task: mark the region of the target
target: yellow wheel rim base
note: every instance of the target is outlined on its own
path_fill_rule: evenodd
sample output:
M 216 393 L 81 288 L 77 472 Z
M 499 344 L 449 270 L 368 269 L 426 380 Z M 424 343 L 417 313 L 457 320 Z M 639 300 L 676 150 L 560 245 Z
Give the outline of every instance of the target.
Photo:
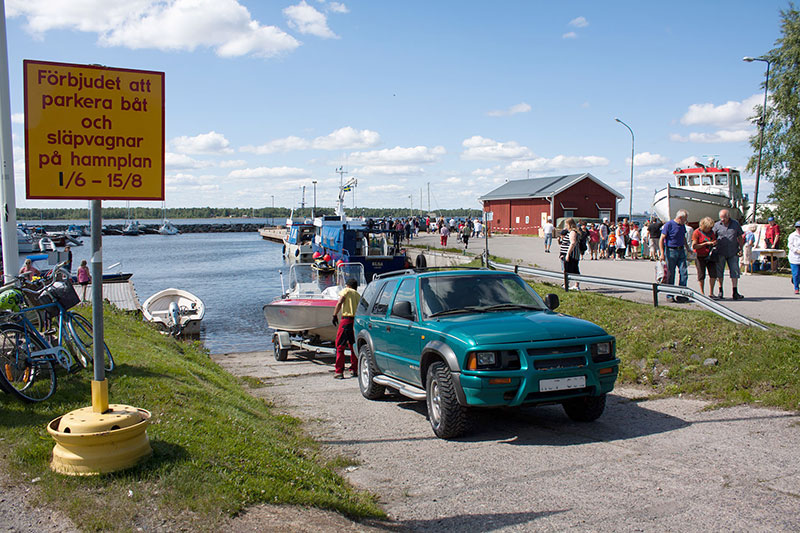
M 110 404 L 107 411 L 100 413 L 94 411 L 93 407 L 86 407 L 73 411 L 55 419 L 48 424 L 47 429 L 56 442 L 51 463 L 51 469 L 59 473 L 69 475 L 94 475 L 118 471 L 135 466 L 149 457 L 152 453 L 146 431 L 151 415 L 147 410 L 119 404 Z

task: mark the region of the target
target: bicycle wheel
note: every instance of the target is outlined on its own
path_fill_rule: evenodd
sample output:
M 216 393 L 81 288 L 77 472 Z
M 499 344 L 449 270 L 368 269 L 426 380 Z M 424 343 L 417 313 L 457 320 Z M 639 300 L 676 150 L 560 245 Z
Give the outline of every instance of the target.
M 78 350 L 93 364 L 93 330 L 91 322 L 80 314 L 69 313 L 68 316 L 69 333 Z M 106 371 L 113 371 L 115 364 L 113 357 L 105 342 L 104 341 L 105 363 L 104 367 Z
M 13 325 L 0 326 L 0 381 L 4 390 L 28 402 L 37 402 L 45 400 L 52 396 L 56 389 L 56 377 L 54 365 L 51 361 L 43 357 L 31 357 L 30 352 L 46 349 L 36 337 L 27 339 L 23 328 Z

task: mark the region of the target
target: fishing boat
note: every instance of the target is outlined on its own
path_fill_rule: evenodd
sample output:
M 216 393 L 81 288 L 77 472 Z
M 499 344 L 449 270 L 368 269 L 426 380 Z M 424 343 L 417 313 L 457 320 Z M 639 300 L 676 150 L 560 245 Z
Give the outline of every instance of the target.
M 289 262 L 310 263 L 314 252 L 312 246 L 315 233 L 315 227 L 313 223 L 307 222 L 296 222 L 290 217 L 286 220 L 287 230 L 283 240 L 283 255 Z
M 148 298 L 142 305 L 142 312 L 145 320 L 154 323 L 161 328 L 164 332 L 174 336 L 190 336 L 199 334 L 201 325 L 205 312 L 205 305 L 200 298 L 187 291 L 174 288 L 170 288 L 158 292 Z
M 395 246 L 392 231 L 380 229 L 368 221 L 346 217 L 344 207 L 344 193 L 351 191 L 357 182 L 355 178 L 351 178 L 345 183 L 340 184 L 336 215 L 314 218 L 315 234 L 312 250 L 322 256 L 329 255 L 333 264 L 342 261 L 346 263 L 357 262 L 364 265 L 366 280 L 370 281 L 377 274 L 399 270 L 410 266 L 405 250 L 400 246 Z
M 263 311 L 269 327 L 277 331 L 285 331 L 312 341 L 316 343 L 334 341 L 338 328 L 332 324 L 332 316 L 340 293 L 349 278 L 358 280 L 360 291 L 366 284 L 363 265 L 359 263 L 343 263 L 337 266 L 335 273 L 326 274 L 313 269 L 311 264 L 303 263 L 295 263 L 290 266 L 289 277 L 289 290 L 264 306 Z
M 739 171 L 726 167 L 722 167 L 718 161 L 713 160 L 707 165 L 696 162 L 695 167 L 674 170 L 675 185 L 669 185 L 655 193 L 652 206 L 653 211 L 662 221 L 673 220 L 678 210 L 685 209 L 689 214 L 688 224 L 696 226 L 702 218 L 708 216 L 716 220 L 721 209 L 729 209 L 731 218 L 741 222 L 744 214 L 744 199 Z

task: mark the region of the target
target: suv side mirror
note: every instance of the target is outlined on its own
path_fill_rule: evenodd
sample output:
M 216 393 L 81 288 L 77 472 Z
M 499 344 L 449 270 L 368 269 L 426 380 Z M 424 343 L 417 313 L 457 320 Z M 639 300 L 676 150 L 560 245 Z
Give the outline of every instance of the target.
M 550 293 L 545 296 L 544 300 L 545 304 L 551 311 L 556 309 L 560 304 L 558 296 L 556 294 Z
M 394 304 L 392 310 L 391 315 L 408 320 L 413 321 L 414 317 L 412 309 L 411 302 L 407 301 L 401 301 Z

